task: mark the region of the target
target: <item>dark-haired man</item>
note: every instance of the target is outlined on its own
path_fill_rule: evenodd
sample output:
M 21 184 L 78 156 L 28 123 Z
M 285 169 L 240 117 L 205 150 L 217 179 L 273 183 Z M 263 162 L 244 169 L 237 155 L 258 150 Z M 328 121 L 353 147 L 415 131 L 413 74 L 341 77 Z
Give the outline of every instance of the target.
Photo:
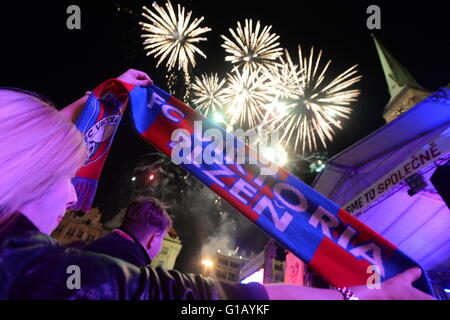
M 131 203 L 127 209 L 121 227 L 87 245 L 84 249 L 90 251 L 109 255 L 126 261 L 140 267 L 149 265 L 152 259 L 157 256 L 161 248 L 162 241 L 172 224 L 172 220 L 166 210 L 166 206 L 154 198 L 138 198 Z

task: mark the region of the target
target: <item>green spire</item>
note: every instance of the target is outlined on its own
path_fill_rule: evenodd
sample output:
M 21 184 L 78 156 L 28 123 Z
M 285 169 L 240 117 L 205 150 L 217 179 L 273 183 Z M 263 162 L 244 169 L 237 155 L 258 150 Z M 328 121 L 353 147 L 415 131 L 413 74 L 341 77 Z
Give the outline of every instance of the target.
M 404 87 L 409 86 L 414 87 L 419 89 L 423 89 L 406 69 L 396 60 L 376 38 L 373 34 L 371 34 L 374 39 L 377 50 L 383 69 L 388 86 L 389 92 L 391 96 L 391 99 L 397 95 Z

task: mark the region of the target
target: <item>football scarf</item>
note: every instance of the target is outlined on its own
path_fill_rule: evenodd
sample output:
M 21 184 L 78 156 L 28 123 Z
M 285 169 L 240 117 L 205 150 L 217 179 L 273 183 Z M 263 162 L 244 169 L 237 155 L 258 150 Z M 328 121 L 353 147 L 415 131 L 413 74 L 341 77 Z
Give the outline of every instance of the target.
M 128 100 L 128 91 L 134 125 L 139 135 L 193 175 L 307 264 L 329 283 L 336 287 L 373 284 L 375 270 L 383 281 L 407 269 L 419 265 L 392 244 L 351 215 L 288 172 L 263 159 L 253 150 L 238 139 L 179 100 L 154 85 L 148 88 L 134 87 L 116 80 L 110 80 L 100 86 L 92 93 L 77 124 L 78 128 L 83 132 L 85 141 L 90 151 L 88 159 L 77 175 L 75 183 L 79 198 L 76 207 L 86 209 L 91 205 L 97 183 L 113 137 Z M 432 294 L 424 269 L 422 277 L 413 284 L 426 293 Z
M 76 204 L 69 208 L 69 210 L 75 210 L 88 211 L 91 207 L 95 194 L 102 169 L 110 149 L 110 147 L 127 104 L 129 94 L 127 93 L 134 87 L 120 81 L 110 80 L 97 87 L 90 95 L 77 121 L 76 125 L 83 135 L 83 138 L 88 150 L 88 156 L 86 161 L 83 166 L 79 169 L 73 181 L 74 186 L 77 192 L 78 200 Z

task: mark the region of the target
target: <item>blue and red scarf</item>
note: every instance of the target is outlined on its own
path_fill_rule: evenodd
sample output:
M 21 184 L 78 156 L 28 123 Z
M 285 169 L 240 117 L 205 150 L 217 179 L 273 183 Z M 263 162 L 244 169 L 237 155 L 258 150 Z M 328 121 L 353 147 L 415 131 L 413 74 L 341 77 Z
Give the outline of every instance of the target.
M 407 269 L 418 265 L 394 245 L 362 223 L 356 218 L 282 168 L 278 168 L 270 175 L 262 175 L 262 169 L 269 165 L 261 162 L 257 153 L 245 145 L 245 157 L 258 160 L 252 164 L 237 164 L 234 157 L 228 156 L 225 162 L 208 164 L 201 159 L 204 151 L 211 148 L 211 140 L 199 138 L 207 129 L 218 129 L 235 147 L 242 146 L 242 142 L 179 100 L 154 85 L 148 88 L 135 87 L 117 80 L 109 80 L 98 87 L 91 95 L 76 125 L 83 133 L 91 155 L 74 180 L 79 199 L 74 209 L 88 210 L 91 206 L 98 180 L 121 116 L 129 99 L 135 128 L 142 138 L 170 157 L 180 143 L 193 145 L 194 153 L 179 151 L 178 157 L 192 159 L 191 164 L 179 164 L 248 218 L 307 264 L 323 278 L 335 287 L 366 285 L 373 271 L 370 266 L 376 265 L 383 281 Z M 424 292 L 433 293 L 424 271 L 421 278 L 413 284 Z M 194 121 L 201 121 L 201 131 L 194 125 Z M 173 135 L 178 128 L 177 132 L 182 134 Z M 216 154 L 222 152 L 215 149 Z

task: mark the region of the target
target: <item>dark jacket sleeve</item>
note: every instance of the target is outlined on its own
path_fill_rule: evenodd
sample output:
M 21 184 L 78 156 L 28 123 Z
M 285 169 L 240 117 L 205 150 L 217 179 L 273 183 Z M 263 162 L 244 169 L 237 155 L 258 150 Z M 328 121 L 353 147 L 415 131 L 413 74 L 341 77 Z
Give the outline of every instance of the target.
M 0 248 L 0 299 L 140 299 L 160 300 L 173 299 L 261 299 L 261 288 L 253 289 L 240 285 L 232 286 L 220 283 L 198 275 L 184 274 L 173 270 L 169 271 L 162 268 L 143 267 L 139 268 L 124 261 L 100 254 L 91 253 L 80 250 L 61 247 L 52 239 L 41 234 L 35 234 L 31 236 L 18 236 L 2 242 Z M 75 271 L 70 272 L 72 266 L 79 270 L 80 282 L 80 289 L 70 289 L 75 279 Z
M 132 264 L 139 267 L 148 265 L 152 262 L 146 253 L 145 254 L 143 248 L 141 249 L 139 245 L 132 242 L 128 240 L 123 238 L 116 234 L 110 233 L 92 242 L 84 247 L 83 250 L 107 255 L 123 260 Z

